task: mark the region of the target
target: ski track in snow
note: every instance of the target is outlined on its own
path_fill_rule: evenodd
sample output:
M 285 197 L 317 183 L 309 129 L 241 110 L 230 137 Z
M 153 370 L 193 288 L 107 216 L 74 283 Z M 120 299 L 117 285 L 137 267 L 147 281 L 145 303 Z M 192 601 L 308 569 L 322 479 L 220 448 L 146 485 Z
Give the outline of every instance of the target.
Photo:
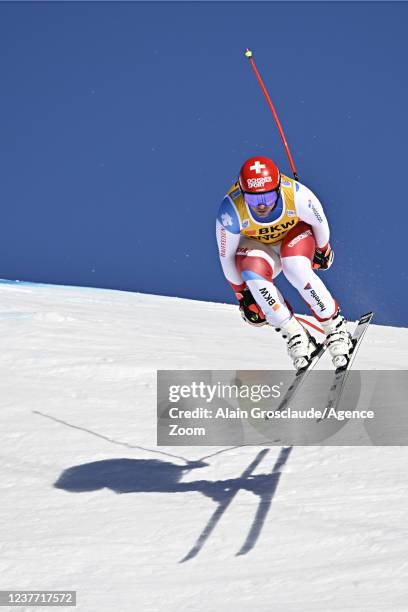
M 156 369 L 290 369 L 281 339 L 271 330 L 245 326 L 233 306 L 173 298 L 74 287 L 5 283 L 0 284 L 1 373 L 1 433 L 0 572 L 2 589 L 77 589 L 77 611 L 157 612 L 212 611 L 239 612 L 408 611 L 408 584 L 406 448 L 400 447 L 299 447 L 292 449 L 269 448 L 156 447 Z M 400 369 L 408 367 L 408 329 L 371 325 L 354 366 L 363 369 Z M 252 463 L 255 469 L 245 477 Z M 41 608 L 13 608 L 28 611 Z

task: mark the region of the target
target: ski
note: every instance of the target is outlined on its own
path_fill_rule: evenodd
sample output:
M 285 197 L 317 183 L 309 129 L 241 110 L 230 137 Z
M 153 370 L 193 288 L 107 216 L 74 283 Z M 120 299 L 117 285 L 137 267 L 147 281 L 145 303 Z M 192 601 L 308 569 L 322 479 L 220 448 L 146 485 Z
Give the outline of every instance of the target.
M 282 411 L 295 396 L 300 389 L 306 378 L 308 373 L 314 368 L 325 352 L 327 348 L 326 343 L 320 343 L 317 347 L 313 354 L 310 362 L 306 367 L 296 372 L 293 381 L 287 390 L 279 405 L 275 411 L 278 412 Z M 267 416 L 265 420 L 268 420 Z
M 332 409 L 336 410 L 340 400 L 349 373 L 358 350 L 371 321 L 374 315 L 373 311 L 363 315 L 359 320 L 352 336 L 353 349 L 346 366 L 336 369 L 333 382 L 330 388 L 328 399 L 322 417 L 316 421 L 319 422 L 324 419 L 326 414 Z

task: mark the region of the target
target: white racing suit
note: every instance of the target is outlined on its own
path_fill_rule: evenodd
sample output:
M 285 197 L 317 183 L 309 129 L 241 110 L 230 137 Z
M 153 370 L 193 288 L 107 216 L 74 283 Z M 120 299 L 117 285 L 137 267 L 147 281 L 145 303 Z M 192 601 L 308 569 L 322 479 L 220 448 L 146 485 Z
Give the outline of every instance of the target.
M 281 195 L 276 206 L 266 219 L 257 218 L 255 212 L 246 204 L 237 182 L 233 185 L 222 202 L 217 216 L 216 233 L 220 259 L 224 275 L 236 293 L 248 287 L 256 302 L 262 309 L 268 322 L 278 328 L 291 317 L 291 313 L 275 284 L 274 280 L 281 271 L 292 285 L 296 288 L 315 316 L 320 321 L 327 321 L 338 311 L 338 304 L 325 285 L 312 268 L 313 259 L 316 248 L 323 250 L 328 246 L 330 234 L 329 226 L 320 201 L 308 188 L 300 183 L 282 175 L 281 186 Z

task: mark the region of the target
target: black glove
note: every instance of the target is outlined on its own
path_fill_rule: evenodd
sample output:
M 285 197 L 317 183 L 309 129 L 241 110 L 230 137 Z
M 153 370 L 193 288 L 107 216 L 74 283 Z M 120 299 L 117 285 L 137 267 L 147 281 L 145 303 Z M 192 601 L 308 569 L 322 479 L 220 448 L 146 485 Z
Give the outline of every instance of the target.
M 242 318 L 248 323 L 258 326 L 265 325 L 267 322 L 264 314 L 262 310 L 259 306 L 255 301 L 249 289 L 246 288 L 241 291 L 235 293 L 236 296 L 239 303 L 239 307 Z
M 334 258 L 334 252 L 331 248 L 329 244 L 323 250 L 318 248 L 316 249 L 314 254 L 313 265 L 312 264 L 313 269 L 320 269 L 324 270 L 328 269 L 332 265 Z

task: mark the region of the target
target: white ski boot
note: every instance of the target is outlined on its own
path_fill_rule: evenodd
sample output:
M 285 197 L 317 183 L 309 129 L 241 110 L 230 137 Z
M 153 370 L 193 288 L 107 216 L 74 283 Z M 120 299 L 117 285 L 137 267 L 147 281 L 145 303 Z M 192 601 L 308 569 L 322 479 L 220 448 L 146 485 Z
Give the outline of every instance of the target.
M 313 354 L 318 346 L 316 341 L 296 318 L 293 316 L 279 328 L 276 328 L 287 342 L 288 353 L 292 360 L 296 370 L 300 370 L 306 367 L 309 363 Z
M 329 320 L 321 323 L 326 335 L 328 349 L 332 358 L 332 361 L 335 368 L 341 368 L 347 365 L 349 356 L 351 353 L 353 346 L 350 333 L 347 330 L 346 321 L 338 310 L 337 313 Z

